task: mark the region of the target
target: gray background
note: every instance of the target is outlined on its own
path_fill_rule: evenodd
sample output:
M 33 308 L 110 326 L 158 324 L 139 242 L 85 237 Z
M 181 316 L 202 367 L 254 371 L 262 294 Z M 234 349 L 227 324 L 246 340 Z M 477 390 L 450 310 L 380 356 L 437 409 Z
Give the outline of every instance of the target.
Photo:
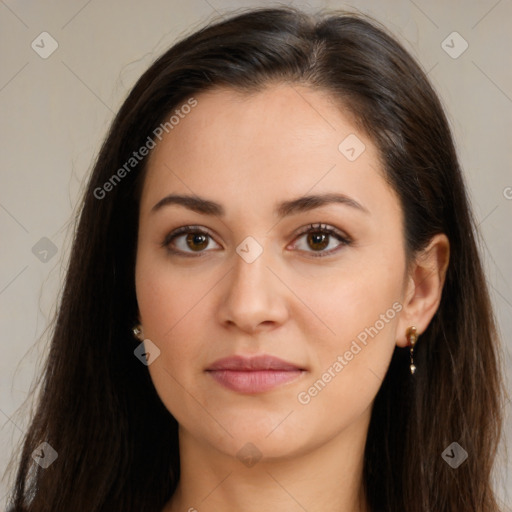
M 264 1 L 189 0 L 185 2 L 156 0 L 145 2 L 110 0 L 28 2 L 20 0 L 0 0 L 0 108 L 1 172 L 0 206 L 1 251 L 0 280 L 0 324 L 2 356 L 0 360 L 0 476 L 5 470 L 10 453 L 26 427 L 31 401 L 26 401 L 33 379 L 37 376 L 48 345 L 45 330 L 54 311 L 72 238 L 73 221 L 81 191 L 111 119 L 137 78 L 170 44 L 213 18 L 239 8 L 278 4 Z M 453 1 L 390 0 L 377 2 L 308 1 L 287 2 L 312 11 L 322 8 L 344 8 L 369 13 L 387 26 L 422 64 L 442 99 L 449 116 L 476 216 L 483 238 L 482 249 L 492 295 L 504 344 L 504 363 L 509 390 L 512 372 L 512 286 L 510 225 L 512 221 L 511 125 L 512 121 L 512 30 L 512 4 L 511 0 Z M 512 498 L 512 464 L 502 445 L 496 476 L 497 494 L 510 506 Z M 44 60 L 31 46 L 34 40 L 40 54 L 51 48 L 48 36 L 37 37 L 46 31 L 58 42 L 58 49 Z M 510 402 L 506 408 L 506 436 L 510 445 L 512 427 Z M 0 482 L 0 510 L 9 484 L 7 476 Z M 464 39 L 469 46 L 458 58 L 452 58 L 463 49 Z M 455 30 L 463 37 L 451 36 Z

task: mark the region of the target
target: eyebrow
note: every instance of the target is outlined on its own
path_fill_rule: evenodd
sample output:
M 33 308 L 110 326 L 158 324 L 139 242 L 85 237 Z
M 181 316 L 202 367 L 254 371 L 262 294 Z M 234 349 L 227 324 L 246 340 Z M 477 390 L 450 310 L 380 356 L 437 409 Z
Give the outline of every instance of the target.
M 345 205 L 365 213 L 369 213 L 369 210 L 355 200 L 343 194 L 335 193 L 325 193 L 327 194 L 308 195 L 278 203 L 275 208 L 275 213 L 281 218 L 318 208 L 332 203 Z M 223 206 L 217 202 L 196 196 L 188 195 L 171 194 L 166 196 L 156 203 L 151 210 L 151 213 L 157 212 L 166 206 L 173 205 L 180 205 L 184 207 L 200 214 L 225 217 L 225 210 Z

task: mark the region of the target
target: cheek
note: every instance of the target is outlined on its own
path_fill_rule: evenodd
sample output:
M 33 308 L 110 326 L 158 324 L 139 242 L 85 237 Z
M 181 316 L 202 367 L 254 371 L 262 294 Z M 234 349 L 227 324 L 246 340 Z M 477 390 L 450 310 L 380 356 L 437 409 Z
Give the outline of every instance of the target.
M 305 423 L 317 424 L 328 418 L 329 429 L 335 432 L 356 421 L 371 405 L 382 384 L 395 348 L 397 318 L 402 307 L 396 296 L 390 289 L 388 294 L 383 293 L 363 301 L 352 301 L 353 295 L 344 295 L 337 316 L 332 315 L 331 323 L 337 335 L 323 337 L 323 344 L 314 348 L 316 366 L 309 379 L 305 381 L 294 398 L 302 412 L 301 417 Z M 335 410 L 336 414 L 326 412 Z
M 174 268 L 166 258 L 160 254 L 152 254 L 148 251 L 142 250 L 138 255 L 136 269 L 136 291 L 139 310 L 145 336 L 159 340 L 162 344 L 174 336 L 175 331 L 186 323 L 189 328 L 193 329 L 196 324 L 191 322 L 189 315 L 198 306 L 206 292 L 214 283 L 209 284 L 208 280 L 194 278 L 193 274 Z
M 348 416 L 360 414 L 370 405 L 382 383 L 396 345 L 396 327 L 402 306 L 401 299 L 404 260 L 399 253 L 370 251 L 351 266 L 350 271 L 339 273 L 330 281 L 328 293 L 323 294 L 318 291 L 308 296 L 329 330 L 316 321 L 315 326 L 322 329 L 320 336 L 314 337 L 313 327 L 309 327 L 309 338 L 317 340 L 311 348 L 316 369 L 301 389 L 302 394 L 296 398 L 301 405 L 308 405 L 320 415 L 322 408 L 331 408 L 343 403 L 343 409 Z
M 204 356 L 199 345 L 199 340 L 204 339 L 205 318 L 204 309 L 204 296 L 214 284 L 176 271 L 163 259 L 141 252 L 138 256 L 136 271 L 136 291 L 141 323 L 144 331 L 144 336 L 156 344 L 160 351 L 159 355 L 148 368 L 155 387 L 160 397 L 170 411 L 179 420 L 179 412 L 184 396 L 184 389 L 192 389 L 198 373 L 202 370 L 202 360 Z
M 402 293 L 403 280 L 402 273 L 402 263 L 398 254 L 394 256 L 396 264 L 389 264 L 382 258 L 378 259 L 370 255 L 370 257 L 361 257 L 342 272 L 332 273 L 326 283 L 327 287 L 311 287 L 308 292 L 308 305 L 324 323 L 314 322 L 314 326 L 319 329 L 320 344 L 329 355 L 348 349 L 354 338 L 364 344 L 366 338 L 386 341 L 394 343 L 394 329 L 402 306 L 400 302 Z M 391 257 L 388 261 L 394 261 Z

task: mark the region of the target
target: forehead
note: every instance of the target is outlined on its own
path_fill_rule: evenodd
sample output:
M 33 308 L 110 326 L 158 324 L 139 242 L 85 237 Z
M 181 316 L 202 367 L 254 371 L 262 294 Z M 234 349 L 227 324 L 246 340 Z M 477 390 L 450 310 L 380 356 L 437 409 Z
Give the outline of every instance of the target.
M 149 207 L 166 194 L 178 192 L 216 198 L 248 206 L 251 199 L 260 203 L 266 198 L 270 207 L 279 199 L 303 195 L 307 192 L 320 193 L 337 191 L 349 194 L 362 203 L 365 195 L 382 194 L 387 185 L 382 176 L 382 168 L 377 149 L 367 135 L 356 128 L 351 114 L 333 100 L 328 93 L 295 84 L 271 85 L 260 92 L 248 94 L 225 88 L 220 88 L 196 95 L 197 105 L 186 114 L 163 137 L 149 157 L 142 199 L 143 207 Z

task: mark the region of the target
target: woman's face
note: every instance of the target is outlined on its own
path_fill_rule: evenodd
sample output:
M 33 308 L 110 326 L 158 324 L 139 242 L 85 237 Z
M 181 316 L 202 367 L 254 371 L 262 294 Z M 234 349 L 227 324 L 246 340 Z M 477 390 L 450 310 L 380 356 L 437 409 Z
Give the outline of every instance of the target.
M 399 200 L 385 180 L 375 145 L 325 93 L 300 86 L 274 85 L 259 93 L 245 95 L 223 88 L 195 96 L 198 105 L 180 110 L 180 117 L 151 153 L 141 199 L 136 275 L 136 288 L 143 336 L 161 351 L 148 368 L 159 397 L 180 424 L 180 433 L 208 447 L 233 456 L 251 442 L 265 458 L 305 453 L 346 432 L 359 430 L 365 434 L 372 403 L 385 375 L 402 325 L 399 320 L 405 285 L 405 256 Z M 172 195 L 188 196 L 190 205 L 211 201 L 201 209 L 164 199 Z M 201 233 L 185 232 L 173 237 L 173 231 L 189 225 Z M 329 194 L 339 196 L 339 201 L 325 201 Z M 270 356 L 282 360 L 257 359 L 253 356 Z M 303 196 L 316 196 L 320 199 L 300 200 Z

